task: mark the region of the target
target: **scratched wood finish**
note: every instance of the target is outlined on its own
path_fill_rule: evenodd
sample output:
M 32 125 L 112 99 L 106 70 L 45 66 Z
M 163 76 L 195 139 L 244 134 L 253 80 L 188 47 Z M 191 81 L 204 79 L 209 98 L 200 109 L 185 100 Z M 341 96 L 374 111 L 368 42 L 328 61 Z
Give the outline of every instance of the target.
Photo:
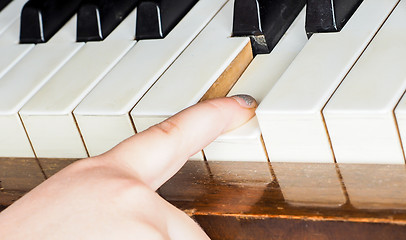
M 79 159 L 61 159 L 45 158 L 41 158 L 40 157 L 39 162 L 43 170 L 46 177 L 47 178 L 48 178 L 67 166 L 72 163 L 78 160 Z
M 212 162 L 188 162 L 180 172 L 159 189 L 159 193 L 170 202 L 190 215 L 199 223 L 212 239 L 406 239 L 406 215 L 405 204 L 400 201 L 406 192 L 406 183 L 403 179 L 404 165 L 360 165 L 350 164 L 342 165 L 330 164 L 274 163 L 279 170 L 284 169 L 283 175 L 281 171 L 275 172 L 270 163 Z M 332 174 L 323 174 L 320 170 L 331 168 L 335 169 L 338 178 L 341 182 L 341 190 L 345 200 L 339 205 L 337 201 L 337 187 L 326 188 L 322 194 L 326 195 L 320 203 L 320 196 L 315 196 L 316 201 L 311 201 L 311 193 L 319 191 L 314 189 L 317 185 L 304 183 L 304 173 L 311 177 L 315 177 L 317 181 L 332 181 Z M 357 182 L 355 187 L 360 189 L 359 193 L 365 201 L 354 206 L 351 201 L 353 192 L 347 192 L 346 181 L 342 181 L 341 166 L 345 171 L 345 179 L 351 179 L 350 185 Z M 299 204 L 285 200 L 284 193 L 286 189 L 289 193 L 289 199 L 305 199 Z M 375 189 L 377 183 L 382 184 L 384 178 L 385 191 L 376 197 L 377 192 L 382 188 Z M 285 179 L 284 186 L 280 186 L 278 180 L 278 173 Z M 296 191 L 297 197 L 292 189 L 307 188 Z M 333 204 L 325 203 L 330 198 Z M 332 197 L 328 196 L 330 190 Z M 374 178 L 373 182 L 367 181 Z
M 10 205 L 12 203 L 22 196 L 22 195 L 35 187 L 45 180 L 45 177 L 41 169 L 38 164 L 37 160 L 32 158 L 0 158 L 0 210 L 6 206 Z
M 200 100 L 201 101 L 214 98 L 226 96 L 231 89 L 248 66 L 251 62 L 253 58 L 253 54 L 250 41 L 249 42 L 219 77 L 212 85 L 203 96 Z
M 297 163 L 219 162 L 189 161 L 176 175 L 159 189 L 159 193 L 171 203 L 184 211 L 198 222 L 212 239 L 372 239 L 406 239 L 406 187 L 406 168 L 402 165 L 315 164 Z M 30 189 L 45 179 L 35 159 L 1 159 L 0 179 L 4 184 L 0 194 L 0 211 L 13 202 Z M 48 166 L 44 170 L 48 177 L 75 160 L 42 159 L 41 163 Z M 318 195 L 313 202 L 310 197 L 318 191 L 311 188 L 318 188 L 319 183 L 325 181 L 335 182 L 336 177 L 340 183 L 339 192 L 343 194 L 343 202 L 337 200 L 337 185 L 327 185 L 323 190 L 323 202 Z M 333 204 L 327 204 L 328 199 Z M 279 184 L 279 178 L 283 183 Z
M 387 240 L 391 239 L 395 240 L 406 239 L 406 231 L 404 226 L 378 223 L 357 223 L 341 221 L 315 221 L 303 219 L 284 219 L 260 217 L 247 217 L 225 216 L 208 215 L 202 216 L 198 215 L 193 217 L 203 228 L 212 240 L 292 240 L 383 240 Z

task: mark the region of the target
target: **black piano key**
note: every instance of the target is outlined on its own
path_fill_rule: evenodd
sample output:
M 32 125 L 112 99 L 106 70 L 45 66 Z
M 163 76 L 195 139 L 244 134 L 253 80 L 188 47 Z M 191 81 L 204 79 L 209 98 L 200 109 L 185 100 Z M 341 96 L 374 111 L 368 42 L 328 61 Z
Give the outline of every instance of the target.
M 312 33 L 330 32 L 337 32 L 341 30 L 356 10 L 363 0 L 307 0 L 306 19 L 306 31 L 309 37 Z
M 199 0 L 148 0 L 140 2 L 137 8 L 136 39 L 151 39 L 164 38 L 176 25 L 196 3 Z
M 78 12 L 77 29 L 77 41 L 100 41 L 104 39 L 126 18 L 137 5 L 138 0 L 84 0 L 81 5 Z
M 0 11 L 6 7 L 12 0 L 0 0 Z
M 254 54 L 260 54 L 269 53 L 276 45 L 286 31 L 303 8 L 307 0 L 235 0 L 234 8 L 233 29 L 232 36 L 251 36 L 251 42 Z
M 67 1 L 55 0 L 29 0 L 24 6 L 21 13 L 20 38 L 20 43 L 43 43 L 48 41 L 76 12 L 80 4 L 81 0 L 71 0 Z
M 256 0 L 245 0 L 247 1 L 239 0 L 241 1 L 236 0 L 234 4 L 233 27 L 233 36 L 241 36 L 258 35 L 262 35 L 262 29 L 260 21 L 258 3 Z

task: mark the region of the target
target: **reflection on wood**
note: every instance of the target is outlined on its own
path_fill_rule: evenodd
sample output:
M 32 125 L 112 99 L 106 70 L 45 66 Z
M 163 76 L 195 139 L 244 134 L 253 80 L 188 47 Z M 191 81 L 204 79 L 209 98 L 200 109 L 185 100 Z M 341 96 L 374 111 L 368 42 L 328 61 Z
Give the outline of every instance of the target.
M 346 200 L 341 186 L 340 179 L 334 164 L 297 163 L 293 164 L 282 163 L 274 162 L 272 166 L 284 198 L 286 202 L 293 205 L 314 206 L 326 206 L 337 207 L 344 204 Z
M 270 239 L 275 240 L 351 240 L 381 240 L 392 239 L 397 240 L 402 239 L 406 239 L 406 231 L 405 226 L 376 223 L 359 223 L 355 224 L 351 222 L 335 221 L 314 221 L 303 219 L 289 219 L 267 218 L 224 216 L 209 215 L 205 216 L 197 215 L 193 217 L 202 227 L 210 237 L 213 240 L 266 240 Z
M 397 208 L 399 196 L 388 190 L 387 194 L 394 194 L 385 196 L 387 203 L 379 209 L 355 208 L 350 201 L 334 206 L 325 202 L 319 204 L 315 201 L 308 201 L 312 204 L 301 204 L 297 205 L 287 201 L 283 193 L 283 188 L 279 185 L 277 172 L 275 179 L 268 178 L 270 169 L 276 163 L 244 162 L 211 162 L 189 161 L 176 175 L 160 188 L 160 194 L 171 203 L 193 215 L 234 215 L 284 218 L 289 219 L 299 219 L 303 218 L 316 221 L 323 220 L 334 220 L 358 222 L 376 222 L 402 224 L 406 225 L 406 210 Z M 283 163 L 285 171 L 289 171 L 292 184 L 296 182 L 299 186 L 303 180 L 301 175 L 306 164 L 290 163 Z M 310 199 L 310 193 L 317 191 L 318 185 L 309 185 L 303 189 L 298 188 L 298 192 L 306 194 L 306 199 Z M 359 187 L 373 196 L 363 196 L 372 200 L 375 195 L 374 186 L 367 184 Z M 334 164 L 324 163 L 317 166 L 308 167 L 320 175 L 320 169 L 329 169 L 328 166 L 337 166 Z M 354 168 L 370 168 L 370 165 L 347 165 L 347 169 Z M 361 174 L 357 176 L 361 179 L 369 176 L 368 172 L 360 170 Z M 337 199 L 328 196 L 330 191 L 326 191 L 326 199 L 332 199 L 334 204 Z M 391 178 L 390 172 L 381 171 L 387 178 Z M 400 184 L 406 187 L 406 183 L 393 183 L 396 189 Z M 395 165 L 391 167 L 405 168 L 400 165 Z M 393 184 L 387 184 L 386 188 L 391 188 Z M 333 190 L 332 197 L 337 194 Z M 391 198 L 395 204 L 391 205 Z M 298 194 L 295 199 L 301 198 Z M 386 168 L 392 172 L 392 168 Z M 319 195 L 314 198 L 320 199 Z
M 294 163 L 240 162 L 189 161 L 177 174 L 159 189 L 159 193 L 172 204 L 184 211 L 197 221 L 213 240 L 242 239 L 246 240 L 253 239 L 323 239 L 406 239 L 406 208 L 402 200 L 406 197 L 405 165 L 310 164 Z M 36 161 L 8 159 L 2 159 L 0 166 L 0 179 L 4 187 L 0 192 L 0 211 L 44 179 L 35 166 Z M 48 167 L 43 169 L 49 176 L 71 162 L 67 160 L 48 159 L 40 161 Z M 337 178 L 341 194 L 337 194 Z M 15 170 L 21 168 L 21 172 Z
M 406 209 L 406 170 L 405 165 L 385 165 L 381 164 L 377 165 L 345 164 L 339 164 L 339 168 L 352 206 L 362 209 L 386 209 L 390 208 L 399 209 Z
M 200 212 L 219 214 L 247 213 L 256 212 L 255 205 L 258 201 L 262 201 L 264 190 L 270 185 L 272 185 L 269 169 L 267 163 L 248 163 L 240 162 L 234 165 L 224 164 L 220 162 L 189 161 L 176 176 L 159 189 L 159 193 L 171 202 L 176 202 L 176 206 L 191 214 L 196 210 Z M 273 197 L 277 198 L 281 191 L 277 191 Z M 211 188 L 213 183 L 217 184 L 218 188 Z M 226 207 L 224 203 L 230 204 Z
M 270 166 L 266 163 L 262 162 L 243 162 L 231 164 L 224 164 L 223 162 L 209 161 L 206 164 L 211 174 L 211 178 L 215 181 L 221 181 L 225 183 L 232 184 L 245 184 L 265 186 L 273 181 L 273 177 L 270 170 Z
M 340 182 L 340 171 L 335 164 L 314 164 L 282 163 L 278 164 L 237 162 L 198 162 L 190 161 L 170 180 L 160 188 L 160 194 L 170 202 L 190 215 L 199 223 L 212 239 L 335 239 L 406 239 L 406 210 L 397 208 L 399 195 L 389 196 L 395 192 L 387 191 L 386 202 L 381 208 L 355 208 L 346 198 L 345 183 Z M 353 170 L 360 169 L 358 177 L 362 179 L 370 174 L 361 168 L 367 169 L 371 167 L 367 165 L 352 165 Z M 364 192 L 374 194 L 374 185 L 368 184 L 359 188 L 370 189 Z M 388 173 L 383 170 L 379 173 L 389 178 L 394 170 L 387 167 Z M 275 179 L 271 178 L 269 171 L 271 166 L 275 172 Z M 323 196 L 318 196 L 319 189 L 318 184 L 325 186 L 322 190 Z M 279 179 L 283 179 L 284 185 L 291 188 L 286 190 L 280 184 Z M 406 183 L 393 183 L 396 189 L 400 185 L 406 187 Z M 313 183 L 303 183 L 305 177 Z M 390 179 L 386 188 L 391 188 Z M 389 204 L 394 197 L 394 205 Z M 351 169 L 351 165 L 347 165 L 347 170 Z M 399 165 L 391 167 L 405 168 Z M 338 183 L 333 184 L 337 178 Z M 340 194 L 337 194 L 337 187 Z

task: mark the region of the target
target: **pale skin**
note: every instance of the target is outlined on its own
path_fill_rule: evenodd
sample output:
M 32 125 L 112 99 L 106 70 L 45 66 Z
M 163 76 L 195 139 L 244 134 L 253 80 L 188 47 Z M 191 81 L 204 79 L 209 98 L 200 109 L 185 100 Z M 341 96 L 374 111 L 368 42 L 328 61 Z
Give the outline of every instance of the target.
M 103 155 L 78 161 L 51 177 L 5 210 L 0 215 L 0 240 L 17 239 L 146 239 L 150 240 L 177 239 L 209 239 L 202 229 L 188 216 L 161 198 L 155 191 L 181 168 L 188 158 L 202 149 L 221 134 L 241 125 L 253 117 L 256 106 L 255 100 L 250 106 L 240 97 L 213 99 L 200 103 L 185 110 L 165 121 L 131 137 Z

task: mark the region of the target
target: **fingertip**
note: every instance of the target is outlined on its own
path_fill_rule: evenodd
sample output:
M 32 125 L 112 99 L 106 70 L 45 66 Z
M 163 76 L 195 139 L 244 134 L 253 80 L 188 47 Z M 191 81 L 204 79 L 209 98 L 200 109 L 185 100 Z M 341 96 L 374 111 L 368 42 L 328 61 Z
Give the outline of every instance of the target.
M 206 100 L 188 108 L 172 117 L 176 122 L 184 122 L 185 126 L 191 124 L 195 130 L 201 127 L 205 128 L 205 132 L 197 131 L 197 133 L 207 139 L 215 139 L 221 134 L 229 131 L 242 125 L 252 118 L 255 114 L 255 111 L 258 105 L 256 101 L 252 96 L 244 94 L 239 94 L 229 97 L 214 98 Z
M 239 94 L 231 96 L 231 98 L 235 99 L 242 107 L 251 109 L 253 108 L 257 108 L 258 105 L 256 101 L 252 96 L 245 94 Z
M 180 112 L 161 124 L 166 122 L 170 122 L 170 127 L 176 129 L 175 134 L 169 134 L 174 138 L 179 140 L 170 142 L 182 149 L 179 151 L 184 153 L 188 156 L 190 156 L 202 149 L 222 134 L 239 127 L 250 120 L 255 115 L 255 111 L 258 105 L 256 101 L 252 96 L 243 94 L 233 96 L 209 99 L 194 105 Z M 186 143 L 181 145 L 180 142 Z M 166 146 L 170 146 L 169 142 Z
M 213 99 L 213 101 L 224 101 L 225 106 L 223 108 L 224 116 L 222 120 L 226 125 L 222 133 L 230 131 L 242 125 L 250 120 L 255 115 L 255 111 L 258 106 L 257 101 L 252 96 L 245 94 L 232 95 L 234 96 L 218 99 Z

